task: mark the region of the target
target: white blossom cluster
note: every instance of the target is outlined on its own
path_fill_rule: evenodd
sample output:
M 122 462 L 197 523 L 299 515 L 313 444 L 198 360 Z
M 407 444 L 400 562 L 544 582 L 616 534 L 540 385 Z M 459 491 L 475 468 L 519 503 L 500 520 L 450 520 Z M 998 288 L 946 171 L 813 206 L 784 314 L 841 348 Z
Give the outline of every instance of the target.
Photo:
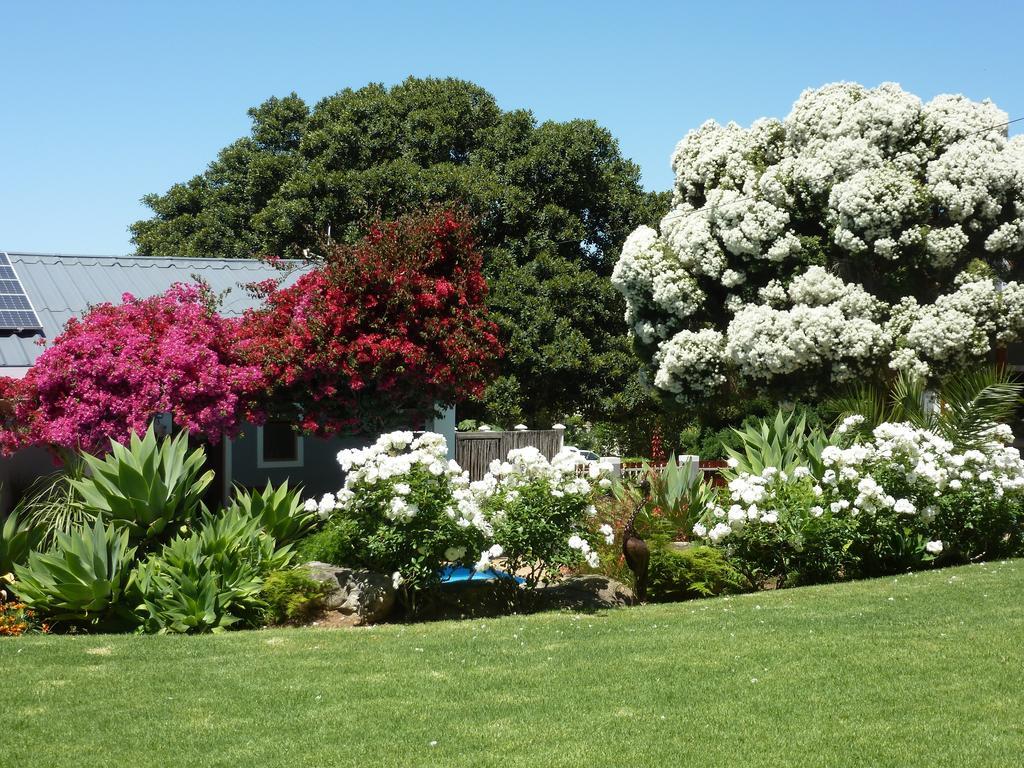
M 904 423 L 883 423 L 874 429 L 871 441 L 854 443 L 848 447 L 830 446 L 824 450 L 821 457 L 825 470 L 820 481 L 831 501 L 832 512 L 849 510 L 851 514 L 876 511 L 881 508 L 891 509 L 897 513 L 922 515 L 926 518 L 934 514 L 934 502 L 946 491 L 958 491 L 969 485 L 989 491 L 997 498 L 1024 491 L 1024 464 L 1017 449 L 1008 444 L 1013 439 L 1012 432 L 1004 424 L 993 428 L 992 438 L 979 448 L 957 452 L 949 442 L 933 432 Z
M 627 302 L 626 322 L 652 356 L 656 386 L 681 396 L 713 392 L 730 373 L 752 383 L 798 374 L 839 382 L 886 364 L 923 371 L 959 365 L 1024 332 L 1017 283 L 1008 283 L 1014 306 L 1000 311 L 1017 314 L 1001 328 L 990 327 L 988 305 L 973 305 L 953 281 L 973 259 L 988 263 L 1000 274 L 1013 273 L 1024 248 L 1024 137 L 1006 138 L 1007 115 L 990 102 L 943 94 L 927 103 L 890 82 L 871 89 L 852 83 L 837 83 L 804 92 L 784 120 L 762 119 L 748 129 L 709 121 L 683 138 L 673 154 L 674 203 L 657 230 L 641 226 L 628 237 L 611 278 Z M 910 318 L 900 298 L 923 293 L 932 297 Z
M 951 443 L 931 431 L 900 422 L 887 422 L 876 427 L 868 441 L 826 447 L 820 456 L 824 469 L 819 478 L 811 477 L 809 468 L 799 467 L 790 474 L 768 466 L 759 476 L 743 472 L 727 484 L 731 506 L 713 506 L 709 518 L 694 526 L 693 534 L 716 543 L 750 524 L 779 525 L 780 495 L 788 484 L 807 483 L 817 502 L 807 512 L 815 518 L 825 514 L 854 516 L 890 511 L 898 515 L 918 516 L 927 521 L 936 514 L 936 500 L 945 493 L 963 490 L 968 486 L 990 492 L 995 498 L 1024 493 L 1024 463 L 1018 450 L 1011 445 L 1014 436 L 1008 425 L 993 425 L 986 443 L 975 449 L 956 451 Z M 849 435 L 864 419 L 855 415 L 843 421 L 836 434 Z M 928 550 L 932 555 L 942 551 L 940 541 Z
M 431 478 L 431 487 L 419 489 L 449 500 L 443 512 L 461 529 L 473 529 L 489 546 L 482 551 L 474 567 L 484 571 L 505 552 L 500 542 L 493 542 L 495 523 L 504 515 L 504 505 L 515 501 L 524 487 L 540 481 L 553 498 L 563 499 L 569 497 L 587 506 L 591 517 L 597 514 L 590 501 L 594 489 L 610 489 L 612 466 L 609 462 L 587 461 L 574 451 L 564 449 L 549 462 L 535 447 L 512 449 L 504 461 L 494 460 L 482 480 L 472 482 L 456 461 L 447 459 L 447 444 L 444 435 L 427 432 L 420 435 L 401 431 L 384 434 L 368 448 L 341 450 L 336 459 L 346 473 L 344 485 L 336 494 L 326 493 L 320 500 L 310 499 L 305 502 L 306 510 L 318 512 L 324 519 L 337 511 L 351 510 L 354 505 L 366 502 L 381 505 L 384 517 L 396 525 L 412 521 L 420 511 L 411 499 L 417 482 L 414 470 L 426 470 L 418 476 Z M 571 548 L 577 549 L 588 563 L 596 567 L 597 554 L 583 537 L 584 531 L 574 531 L 569 542 Z M 453 563 L 461 561 L 468 555 L 464 546 L 453 545 L 446 550 L 445 558 Z M 580 462 L 587 464 L 587 477 L 576 476 Z
M 750 524 L 775 526 L 780 524 L 780 497 L 786 486 L 793 483 L 801 483 L 811 476 L 808 467 L 801 466 L 788 473 L 775 467 L 767 467 L 759 474 L 742 472 L 728 482 L 728 505 L 720 504 L 709 505 L 708 513 L 705 520 L 694 525 L 693 532 L 696 536 L 717 543 Z M 815 494 L 819 496 L 823 492 L 820 486 L 814 485 Z M 814 514 L 821 515 L 821 507 L 814 507 Z
M 889 363 L 890 367 L 910 372 L 920 377 L 964 367 L 988 354 L 993 342 L 1004 344 L 1019 339 L 1024 331 L 1024 286 L 1014 282 L 1001 285 L 991 278 L 977 278 L 961 274 L 956 289 L 937 298 L 934 303 L 922 306 L 912 297 L 907 297 L 891 311 L 886 331 L 893 348 Z

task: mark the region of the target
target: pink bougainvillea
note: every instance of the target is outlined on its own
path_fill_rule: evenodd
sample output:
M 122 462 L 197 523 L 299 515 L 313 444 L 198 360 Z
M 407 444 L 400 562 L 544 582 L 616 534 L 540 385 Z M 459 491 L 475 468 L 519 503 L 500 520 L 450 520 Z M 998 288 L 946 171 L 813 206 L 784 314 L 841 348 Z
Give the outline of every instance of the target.
M 142 432 L 156 413 L 170 412 L 175 425 L 215 443 L 223 433 L 234 435 L 245 421 L 259 422 L 269 414 L 295 419 L 302 430 L 320 435 L 356 430 L 373 430 L 399 419 L 407 426 L 426 419 L 437 403 L 449 404 L 480 393 L 501 351 L 495 326 L 487 317 L 480 253 L 475 247 L 469 222 L 444 210 L 377 224 L 354 246 L 331 246 L 322 262 L 285 289 L 268 280 L 249 287 L 264 304 L 237 321 L 218 316 L 209 288 L 179 283 L 160 296 L 142 299 L 125 294 L 121 305 L 101 304 L 69 323 L 22 380 L 0 378 L 0 454 L 30 445 L 103 453 L 112 439 L 125 440 L 131 431 Z
M 0 434 L 0 450 L 7 451 L 30 444 L 94 451 L 106 450 L 110 439 L 124 440 L 132 430 L 143 432 L 155 413 L 170 412 L 175 424 L 216 443 L 222 433 L 234 434 L 244 421 L 258 416 L 253 407 L 265 385 L 260 367 L 242 362 L 234 352 L 235 322 L 217 315 L 207 289 L 197 285 L 177 284 L 161 295 L 140 300 L 126 293 L 121 305 L 103 304 L 91 308 L 81 319 L 72 319 L 21 381 L 6 380 L 0 386 L 0 395 L 6 403 L 0 417 L 4 427 Z

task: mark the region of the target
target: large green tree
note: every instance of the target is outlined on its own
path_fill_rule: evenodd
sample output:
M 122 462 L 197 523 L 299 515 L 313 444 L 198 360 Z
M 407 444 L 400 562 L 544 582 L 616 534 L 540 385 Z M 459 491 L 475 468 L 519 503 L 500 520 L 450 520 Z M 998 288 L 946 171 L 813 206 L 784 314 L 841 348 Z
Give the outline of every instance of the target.
M 638 166 L 621 156 L 615 137 L 591 119 L 539 123 L 528 110 L 501 110 L 489 92 L 461 79 L 410 79 L 390 89 L 378 84 L 341 91 L 310 108 L 296 95 L 270 99 L 250 111 L 252 132 L 223 149 L 203 173 L 160 194 L 143 198 L 155 215 L 130 227 L 139 253 L 153 255 L 289 256 L 308 248 L 313 253 L 327 240 L 352 241 L 362 234 L 366 222 L 374 216 L 393 217 L 431 204 L 457 202 L 475 218 L 491 291 L 490 306 L 509 350 L 500 376 L 481 403 L 464 410 L 464 415 L 537 424 L 577 410 L 594 417 L 636 370 L 621 324 L 625 306 L 607 280 L 626 235 L 636 226 L 657 221 L 668 207 L 668 196 L 643 191 Z

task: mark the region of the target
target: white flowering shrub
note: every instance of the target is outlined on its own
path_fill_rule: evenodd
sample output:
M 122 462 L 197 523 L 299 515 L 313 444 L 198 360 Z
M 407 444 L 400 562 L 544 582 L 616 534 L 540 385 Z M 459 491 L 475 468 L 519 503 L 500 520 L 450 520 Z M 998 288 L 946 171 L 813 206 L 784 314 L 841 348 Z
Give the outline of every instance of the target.
M 459 500 L 459 494 L 466 491 L 468 480 L 456 463 L 448 461 L 445 437 L 428 432 L 417 437 L 411 432 L 393 432 L 382 436 L 369 448 L 343 450 L 338 455 L 338 462 L 346 473 L 343 487 L 335 494 L 326 494 L 320 501 L 307 500 L 308 508 L 316 507 L 323 517 L 342 519 L 353 525 L 354 550 L 357 562 L 337 564 L 360 566 L 393 575 L 395 585 L 409 592 L 437 582 L 439 565 L 445 561 L 462 562 L 482 547 L 487 538 L 488 526 L 476 508 Z
M 696 535 L 727 548 L 752 581 L 824 581 L 897 572 L 919 566 L 939 556 L 954 562 L 1019 554 L 1024 548 L 1022 536 L 1024 493 L 1024 461 L 1011 445 L 1013 434 L 1005 425 L 993 426 L 982 446 L 961 451 L 932 431 L 904 423 L 884 422 L 863 439 L 857 429 L 863 417 L 851 416 L 836 429 L 837 444 L 822 449 L 818 477 L 806 466 L 788 472 L 767 466 L 758 475 L 743 471 L 731 479 L 723 498 L 693 530 Z
M 473 482 L 455 461 L 447 459 L 446 438 L 434 433 L 395 432 L 383 435 L 370 448 L 342 450 L 337 458 L 346 475 L 344 485 L 337 493 L 306 501 L 307 509 L 335 522 L 340 520 L 353 527 L 353 556 L 355 565 L 390 574 L 406 596 L 438 582 L 440 571 L 446 564 L 467 566 L 483 572 L 497 566 L 509 572 L 523 571 L 530 585 L 564 567 L 588 563 L 595 566 L 593 508 L 594 495 L 610 485 L 610 465 L 589 463 L 589 477 L 576 478 L 578 454 L 563 451 L 550 462 L 534 448 L 511 450 L 506 461 L 494 461 L 484 479 Z
M 1006 138 L 1007 115 L 992 104 L 944 94 L 926 103 L 890 82 L 872 90 L 850 82 L 805 91 L 784 120 L 760 119 L 749 128 L 708 122 L 682 139 L 671 160 L 675 174 L 674 205 L 656 230 L 641 226 L 628 237 L 612 278 L 627 301 L 626 322 L 653 366 L 655 385 L 685 402 L 718 393 L 725 383 L 805 392 L 895 368 L 936 377 L 978 360 L 996 345 L 1019 339 L 1024 328 L 1024 286 L 1018 283 L 1024 246 L 1024 136 Z
M 523 576 L 529 585 L 555 578 L 562 568 L 576 567 L 584 563 L 593 569 L 599 566 L 594 533 L 596 527 L 594 499 L 597 491 L 609 489 L 611 466 L 595 462 L 588 463 L 588 477 L 576 477 L 577 455 L 570 451 L 558 454 L 550 462 L 534 447 L 510 450 L 507 460 L 492 462 L 487 475 L 472 487 L 491 527 L 492 538 L 500 545 L 505 560 L 504 567 Z M 609 527 L 596 531 L 604 540 L 613 535 Z

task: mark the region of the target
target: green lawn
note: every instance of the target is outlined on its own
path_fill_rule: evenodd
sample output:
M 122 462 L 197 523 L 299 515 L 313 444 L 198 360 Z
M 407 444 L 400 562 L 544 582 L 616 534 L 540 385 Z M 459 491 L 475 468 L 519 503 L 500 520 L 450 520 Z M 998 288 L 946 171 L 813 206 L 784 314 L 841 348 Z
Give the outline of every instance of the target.
M 5 689 L 0 703 L 4 734 L 0 766 L 472 766 L 730 766 L 1011 766 L 1024 764 L 1024 561 L 1011 561 L 875 581 L 585 615 L 563 614 L 371 629 L 258 631 L 199 637 L 36 637 L 0 640 Z

